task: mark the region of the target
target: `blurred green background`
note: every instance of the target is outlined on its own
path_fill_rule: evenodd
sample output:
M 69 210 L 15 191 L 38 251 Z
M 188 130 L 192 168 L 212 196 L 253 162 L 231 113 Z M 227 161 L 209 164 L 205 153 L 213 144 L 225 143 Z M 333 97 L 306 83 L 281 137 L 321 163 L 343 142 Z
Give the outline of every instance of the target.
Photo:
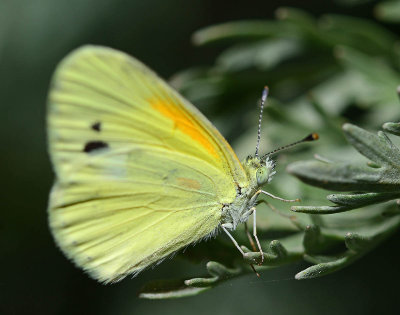
M 233 280 L 198 296 L 184 299 L 152 301 L 137 299 L 137 290 L 150 279 L 194 276 L 204 273 L 204 264 L 192 265 L 179 258 L 166 261 L 153 270 L 148 270 L 133 280 L 127 279 L 118 284 L 105 286 L 90 279 L 68 261 L 56 247 L 48 230 L 46 209 L 48 193 L 53 181 L 53 175 L 46 148 L 45 118 L 46 114 L 46 96 L 50 78 L 57 63 L 74 48 L 87 43 L 110 46 L 137 57 L 165 78 L 187 68 L 213 65 L 218 54 L 227 44 L 223 43 L 197 48 L 191 42 L 191 35 L 199 29 L 214 24 L 236 20 L 275 20 L 275 10 L 282 6 L 292 6 L 316 16 L 329 13 L 346 15 L 374 21 L 394 34 L 398 34 L 400 27 L 388 21 L 376 21 L 376 1 L 241 1 L 236 3 L 221 1 L 152 0 L 148 1 L 99 0 L 71 1 L 60 0 L 16 1 L 0 0 L 0 71 L 1 141 L 3 149 L 0 156 L 2 177 L 0 236 L 0 263 L 2 274 L 0 281 L 0 314 L 59 314 L 82 313 L 108 314 L 318 314 L 394 314 L 398 309 L 397 284 L 400 279 L 398 244 L 399 233 L 364 258 L 344 270 L 319 279 L 304 281 L 295 281 L 292 276 L 307 265 L 301 264 L 277 269 L 263 274 L 260 280 L 252 275 Z M 208 101 L 200 98 L 200 108 L 222 131 L 229 140 L 238 143 L 240 132 L 250 126 L 255 139 L 256 104 L 264 82 L 268 85 L 271 78 L 258 76 L 257 86 L 249 79 L 252 73 L 247 71 L 235 73 L 236 85 L 247 87 L 237 91 L 233 84 L 225 88 L 231 97 Z M 400 105 L 396 115 L 393 109 L 386 115 L 376 117 L 367 101 L 365 108 L 351 105 L 335 113 L 338 127 L 342 118 L 376 128 L 384 122 L 383 118 L 399 119 Z M 282 144 L 298 139 L 297 130 L 288 128 L 287 134 L 280 133 L 264 141 Z M 275 87 L 282 102 L 291 102 L 307 89 L 284 95 L 288 85 L 283 88 L 278 81 Z M 192 100 L 197 101 L 192 87 L 185 94 Z M 238 147 L 253 148 L 253 142 L 241 146 L 239 141 Z M 287 73 L 286 68 L 278 68 L 277 73 Z M 354 31 L 343 29 L 343 36 Z M 185 86 L 177 84 L 185 93 Z M 290 181 L 297 181 L 291 177 L 286 177 Z

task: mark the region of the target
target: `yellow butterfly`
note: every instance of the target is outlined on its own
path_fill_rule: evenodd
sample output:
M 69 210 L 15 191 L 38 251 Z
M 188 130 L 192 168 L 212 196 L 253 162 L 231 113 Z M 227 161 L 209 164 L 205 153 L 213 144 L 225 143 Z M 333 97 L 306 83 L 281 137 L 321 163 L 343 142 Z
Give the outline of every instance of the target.
M 192 243 L 215 234 L 220 229 L 224 230 L 242 254 L 242 250 L 229 232 L 254 214 L 254 235 L 258 248 L 262 252 L 255 228 L 256 200 L 261 193 L 280 199 L 260 189 L 262 185 L 268 183 L 274 173 L 274 163 L 268 156 L 258 157 L 259 131 L 256 154 L 241 163 L 229 145 L 215 127 L 193 106 L 138 60 L 118 51 L 106 47 L 85 46 L 73 52 L 60 63 L 53 77 L 48 102 L 48 129 L 49 151 L 56 175 L 56 181 L 51 191 L 48 211 L 51 230 L 58 245 L 65 254 L 94 278 L 102 282 L 116 282 L 128 275 L 135 275 L 145 268 L 158 262 L 170 254 Z M 266 89 L 261 100 L 265 102 L 267 95 Z

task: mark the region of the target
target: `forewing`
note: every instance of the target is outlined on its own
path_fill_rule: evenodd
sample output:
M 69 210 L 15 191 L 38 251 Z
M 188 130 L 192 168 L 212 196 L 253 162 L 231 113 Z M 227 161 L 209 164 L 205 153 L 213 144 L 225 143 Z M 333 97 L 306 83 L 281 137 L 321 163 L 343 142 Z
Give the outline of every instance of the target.
M 55 127 L 50 132 L 52 150 L 64 152 L 52 157 L 58 171 L 63 171 L 63 157 L 67 154 L 67 150 L 72 151 L 73 156 L 68 158 L 67 170 L 72 160 L 79 160 L 77 152 L 81 153 L 85 144 L 89 150 L 103 144 L 95 141 L 112 142 L 113 148 L 123 147 L 128 143 L 140 143 L 167 148 L 197 157 L 220 169 L 236 183 L 246 182 L 246 176 L 240 163 L 229 145 L 211 123 L 192 105 L 172 89 L 154 73 L 137 60 L 121 52 L 105 47 L 86 46 L 75 51 L 61 63 L 55 75 L 50 96 L 50 124 Z M 70 129 L 80 139 L 71 139 L 71 134 L 63 138 Z M 57 130 L 57 135 L 53 135 L 53 130 Z M 89 141 L 82 144 L 82 140 Z

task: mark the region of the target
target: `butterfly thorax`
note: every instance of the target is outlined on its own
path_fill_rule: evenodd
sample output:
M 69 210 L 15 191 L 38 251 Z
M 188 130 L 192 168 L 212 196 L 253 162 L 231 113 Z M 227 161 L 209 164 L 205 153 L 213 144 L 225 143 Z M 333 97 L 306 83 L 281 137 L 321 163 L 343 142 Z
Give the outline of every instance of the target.
M 259 157 L 250 156 L 245 159 L 242 164 L 248 178 L 248 182 L 246 186 L 242 186 L 238 183 L 237 194 L 235 199 L 232 203 L 224 205 L 222 212 L 222 217 L 221 224 L 223 224 L 232 230 L 235 230 L 238 224 L 246 221 L 252 213 L 252 208 L 256 206 L 257 198 L 259 194 L 259 191 L 262 186 L 270 181 L 275 173 L 274 169 L 275 163 L 268 158 L 262 161 Z

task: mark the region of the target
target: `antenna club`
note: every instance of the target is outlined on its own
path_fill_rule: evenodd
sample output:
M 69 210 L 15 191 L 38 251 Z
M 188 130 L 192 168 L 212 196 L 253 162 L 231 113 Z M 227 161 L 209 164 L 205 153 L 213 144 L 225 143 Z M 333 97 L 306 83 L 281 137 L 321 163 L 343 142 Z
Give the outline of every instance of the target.
M 311 141 L 315 141 L 319 139 L 319 135 L 316 133 L 312 133 L 310 134 L 302 140 L 300 141 L 302 142 Z
M 265 102 L 268 95 L 269 90 L 268 86 L 265 86 L 262 94 L 262 102 Z

